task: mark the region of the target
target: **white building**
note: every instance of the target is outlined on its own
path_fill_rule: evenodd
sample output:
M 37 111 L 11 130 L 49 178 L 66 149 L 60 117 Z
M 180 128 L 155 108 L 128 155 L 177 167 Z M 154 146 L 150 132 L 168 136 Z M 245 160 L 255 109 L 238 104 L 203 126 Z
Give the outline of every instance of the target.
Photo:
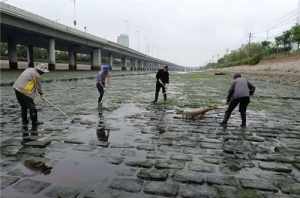
M 122 45 L 126 47 L 129 47 L 129 36 L 125 34 L 120 34 L 117 38 L 117 43 Z

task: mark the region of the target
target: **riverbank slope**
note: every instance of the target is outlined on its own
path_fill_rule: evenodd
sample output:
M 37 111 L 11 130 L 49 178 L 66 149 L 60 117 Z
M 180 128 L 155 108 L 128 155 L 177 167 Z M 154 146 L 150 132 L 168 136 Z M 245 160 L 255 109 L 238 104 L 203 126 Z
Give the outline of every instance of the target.
M 249 75 L 254 76 L 257 78 L 262 79 L 274 81 L 281 83 L 285 83 L 293 85 L 300 85 L 300 55 L 299 54 L 287 57 L 283 57 L 274 59 L 266 60 L 261 61 L 258 65 L 243 65 L 231 67 L 215 69 L 210 69 L 210 71 L 217 73 L 224 72 L 229 73 L 233 73 L 238 72 Z

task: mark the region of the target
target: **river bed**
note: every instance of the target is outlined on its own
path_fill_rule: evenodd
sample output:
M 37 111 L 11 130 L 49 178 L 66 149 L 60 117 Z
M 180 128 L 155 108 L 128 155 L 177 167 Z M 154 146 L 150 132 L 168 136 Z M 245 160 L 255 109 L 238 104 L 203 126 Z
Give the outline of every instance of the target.
M 207 72 L 184 73 L 171 73 L 168 89 L 168 101 L 164 104 L 161 92 L 158 104 L 153 104 L 155 85 L 155 73 L 140 75 L 115 75 L 105 92 L 102 115 L 99 117 L 97 102 L 98 93 L 95 87 L 94 72 L 52 72 L 45 75 L 43 86 L 46 98 L 66 112 L 75 121 L 72 122 L 39 98 L 36 99 L 39 119 L 45 123 L 39 127 L 39 134 L 51 145 L 21 146 L 21 130 L 20 109 L 11 86 L 1 86 L 1 132 L 1 197 L 34 197 L 84 197 L 88 198 L 103 197 L 245 197 L 300 197 L 300 87 L 258 80 L 253 76 L 247 76 L 257 88 L 248 110 L 248 129 L 240 129 L 240 118 L 237 109 L 233 114 L 226 130 L 219 126 L 224 114 L 224 105 L 227 92 L 231 82 L 231 75 L 216 76 Z M 218 106 L 222 108 L 208 112 L 203 120 L 193 120 L 175 119 L 176 112 L 196 108 L 205 108 L 212 105 Z M 53 169 L 47 174 L 29 168 L 24 164 L 27 159 L 44 162 Z M 13 72 L 6 72 L 0 83 L 12 81 L 17 75 Z M 102 141 L 103 137 L 98 133 L 109 130 L 108 142 Z M 74 77 L 81 78 L 74 81 Z

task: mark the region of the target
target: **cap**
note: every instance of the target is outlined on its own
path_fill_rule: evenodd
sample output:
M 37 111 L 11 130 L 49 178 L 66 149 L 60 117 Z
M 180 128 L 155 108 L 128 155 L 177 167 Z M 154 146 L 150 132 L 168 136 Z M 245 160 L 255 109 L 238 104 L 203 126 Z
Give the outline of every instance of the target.
M 102 64 L 101 66 L 101 70 L 104 71 L 109 71 L 110 67 L 108 64 Z
M 45 73 L 49 72 L 48 67 L 47 65 L 43 64 L 38 64 L 35 66 L 35 70 L 36 69 L 40 71 Z

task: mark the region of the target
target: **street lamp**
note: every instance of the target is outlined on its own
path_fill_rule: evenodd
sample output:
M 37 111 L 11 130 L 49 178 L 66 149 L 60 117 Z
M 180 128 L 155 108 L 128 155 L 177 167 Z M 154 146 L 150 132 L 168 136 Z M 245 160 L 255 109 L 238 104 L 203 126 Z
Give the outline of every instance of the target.
M 73 24 L 75 28 L 77 24 L 76 17 L 76 0 L 73 0 L 73 6 L 74 4 L 73 13 Z

